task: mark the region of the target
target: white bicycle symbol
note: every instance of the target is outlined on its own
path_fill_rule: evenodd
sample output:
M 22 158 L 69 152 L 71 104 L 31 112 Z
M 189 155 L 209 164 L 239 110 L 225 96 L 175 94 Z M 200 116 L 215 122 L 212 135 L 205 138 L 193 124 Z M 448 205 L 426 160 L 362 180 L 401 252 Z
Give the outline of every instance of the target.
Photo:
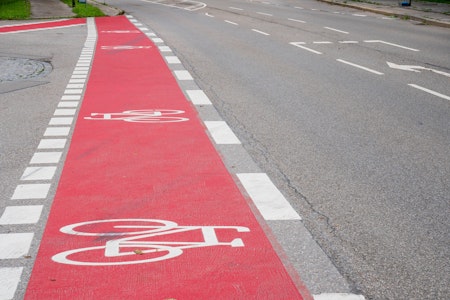
M 187 121 L 190 119 L 182 117 L 171 116 L 186 113 L 181 110 L 157 109 L 147 109 L 143 110 L 134 110 L 124 111 L 120 113 L 93 113 L 88 117 L 83 118 L 89 120 L 103 120 L 132 122 L 145 123 L 156 123 L 179 122 Z
M 147 263 L 160 261 L 174 258 L 182 254 L 184 249 L 217 246 L 243 247 L 245 243 L 239 238 L 235 238 L 228 242 L 220 242 L 216 234 L 218 230 L 235 230 L 239 232 L 250 232 L 249 228 L 240 226 L 179 226 L 174 222 L 165 220 L 147 219 L 110 219 L 78 223 L 62 227 L 60 231 L 67 234 L 82 236 L 98 236 L 98 240 L 106 240 L 105 245 L 70 250 L 62 252 L 53 256 L 52 260 L 59 263 L 83 266 L 108 266 Z M 178 241 L 174 240 L 176 234 L 198 231 L 203 240 L 198 242 L 184 241 Z M 164 241 L 154 240 L 164 236 L 169 240 Z

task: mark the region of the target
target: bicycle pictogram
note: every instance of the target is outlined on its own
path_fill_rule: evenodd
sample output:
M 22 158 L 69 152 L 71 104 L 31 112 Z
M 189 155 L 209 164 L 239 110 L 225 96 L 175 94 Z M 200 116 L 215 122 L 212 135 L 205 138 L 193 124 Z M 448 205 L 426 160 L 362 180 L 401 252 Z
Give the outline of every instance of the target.
M 238 232 L 250 232 L 249 228 L 240 226 L 180 226 L 172 221 L 152 219 L 110 219 L 108 220 L 100 220 L 77 223 L 62 227 L 60 231 L 66 234 L 80 236 L 94 236 L 98 237 L 97 241 L 106 241 L 104 245 L 74 249 L 59 253 L 51 257 L 53 261 L 64 264 L 84 266 L 109 266 L 148 263 L 171 259 L 181 255 L 185 249 L 220 246 L 245 247 L 241 238 L 235 238 L 230 241 L 220 241 L 217 235 L 218 231 L 231 230 Z M 199 241 L 184 241 L 176 240 L 180 235 L 194 232 L 200 236 Z
M 125 111 L 118 113 L 93 113 L 88 117 L 84 117 L 84 119 L 89 120 L 95 120 L 118 121 L 132 122 L 143 123 L 162 123 L 181 122 L 190 120 L 187 118 L 173 115 L 179 115 L 185 113 L 184 111 L 180 110 L 158 109 L 146 109 L 144 110 L 133 110 Z

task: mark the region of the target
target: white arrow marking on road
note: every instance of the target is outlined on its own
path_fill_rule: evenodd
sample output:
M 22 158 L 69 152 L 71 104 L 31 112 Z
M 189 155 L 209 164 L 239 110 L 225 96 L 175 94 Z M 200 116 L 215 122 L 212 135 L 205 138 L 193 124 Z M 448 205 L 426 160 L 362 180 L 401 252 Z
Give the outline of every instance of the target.
M 420 66 L 408 65 L 399 65 L 394 63 L 388 62 L 387 63 L 390 68 L 402 70 L 407 71 L 417 72 L 420 73 L 419 69 L 420 70 L 426 70 L 431 71 L 438 74 L 443 75 L 447 77 L 450 77 L 450 73 L 448 73 L 441 71 L 433 69 Z

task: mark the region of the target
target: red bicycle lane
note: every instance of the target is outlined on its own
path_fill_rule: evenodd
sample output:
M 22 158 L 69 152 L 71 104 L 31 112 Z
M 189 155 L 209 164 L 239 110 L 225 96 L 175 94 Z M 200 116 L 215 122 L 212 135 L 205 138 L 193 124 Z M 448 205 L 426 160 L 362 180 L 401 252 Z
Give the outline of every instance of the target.
M 96 18 L 98 39 L 92 68 L 67 157 L 26 294 L 26 299 L 240 299 L 310 299 L 308 292 L 296 285 L 269 241 L 249 206 L 207 135 L 194 107 L 185 97 L 155 45 L 124 17 Z

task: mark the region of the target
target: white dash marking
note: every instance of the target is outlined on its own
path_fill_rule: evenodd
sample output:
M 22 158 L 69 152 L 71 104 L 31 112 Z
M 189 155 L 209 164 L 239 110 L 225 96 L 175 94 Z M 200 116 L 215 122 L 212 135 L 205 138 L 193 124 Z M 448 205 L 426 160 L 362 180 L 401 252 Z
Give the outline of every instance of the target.
M 21 180 L 29 181 L 34 180 L 51 180 L 53 177 L 56 171 L 56 167 L 52 166 L 48 166 L 50 167 L 27 167 L 24 172 L 20 179 Z
M 363 70 L 373 73 L 377 75 L 383 75 L 383 73 L 377 71 L 366 67 L 349 62 L 341 59 L 337 59 L 337 61 Z
M 273 16 L 273 14 L 261 12 L 256 12 L 257 14 L 267 16 Z
M 333 28 L 329 27 L 323 27 L 326 29 L 337 32 L 345 34 L 349 34 L 349 32 Z
M 50 188 L 50 184 L 21 184 L 16 187 L 16 188 L 11 199 L 12 200 L 33 199 L 45 199 L 47 196 Z
M 239 24 L 228 20 L 224 20 L 226 23 L 237 26 Z
M 252 31 L 253 31 L 260 34 L 268 36 L 269 35 L 271 34 L 255 29 L 252 29 Z
M 74 118 L 72 117 L 54 117 L 50 119 L 49 125 L 71 125 L 73 121 Z
M 301 23 L 307 23 L 305 21 L 296 19 L 288 18 L 289 22 L 290 21 Z
M 176 70 L 175 72 L 174 70 L 175 76 L 176 76 L 178 80 L 182 81 L 187 80 L 193 80 L 193 78 L 190 73 L 186 70 Z
M 64 94 L 69 95 L 78 94 L 82 94 L 83 90 L 84 89 L 66 89 L 64 92 Z M 74 74 L 76 74 L 75 71 Z M 81 71 L 84 72 L 86 71 Z M 87 72 L 86 73 L 87 75 Z
M 443 94 L 437 92 L 420 86 L 415 84 L 407 84 L 410 86 L 423 91 L 433 95 L 450 101 L 450 97 Z
M 231 7 L 231 6 L 228 8 L 235 10 L 243 11 L 245 9 L 235 7 Z
M 313 295 L 313 299 L 316 300 L 365 300 L 365 297 L 361 295 L 352 294 L 346 293 L 322 293 L 324 294 Z
M 13 299 L 18 285 L 20 281 L 21 275 L 24 267 L 9 267 L 7 268 L 0 268 L 0 299 L 7 299 L 5 300 Z
M 285 198 L 272 182 L 266 173 L 239 173 L 237 176 L 265 220 L 302 220 L 296 212 Z
M 172 52 L 171 48 L 167 46 L 160 46 L 158 47 L 160 52 Z
M 295 8 L 301 10 L 305 9 L 302 7 L 297 6 L 293 8 Z
M 66 100 L 81 100 L 81 95 L 63 95 L 61 98 L 61 100 L 65 101 Z
M 186 90 L 186 92 L 191 101 L 194 105 L 210 105 L 212 104 L 207 95 L 201 90 Z
M 204 122 L 208 130 L 216 143 L 217 144 L 242 144 L 239 140 L 228 125 L 223 121 L 206 121 Z
M 31 243 L 33 238 L 34 233 L 9 233 L 5 234 L 0 234 L 0 259 L 12 259 L 19 258 L 27 254 L 30 248 Z
M 63 152 L 35 152 L 30 162 L 30 164 L 45 164 L 58 163 L 60 160 L 62 153 Z
M 356 41 L 339 41 L 340 44 L 357 44 L 360 42 Z
M 67 85 L 67 89 L 82 89 L 84 88 L 84 84 L 78 83 L 76 84 L 69 84 Z
M 370 43 L 380 43 L 396 47 L 408 50 L 417 52 L 420 51 L 420 50 L 404 46 L 393 43 L 387 42 L 380 40 L 366 40 L 363 42 Z
M 38 149 L 62 149 L 64 148 L 66 143 L 66 139 L 42 139 L 39 144 L 38 147 Z
M 181 62 L 177 56 L 165 56 L 165 58 L 168 64 L 181 64 Z
M 59 108 L 55 110 L 54 115 L 57 116 L 68 116 L 75 115 L 76 111 L 76 109 L 65 109 L 67 108 L 61 109 Z
M 74 108 L 78 107 L 79 103 L 78 101 L 61 101 L 63 102 L 59 102 L 58 105 L 59 108 L 71 108 L 76 107 Z
M 71 128 L 69 127 L 48 127 L 44 133 L 45 138 L 46 137 L 57 136 L 68 136 L 69 133 Z
M 313 44 L 332 44 L 332 42 L 328 41 L 314 41 Z
M 151 39 L 155 44 L 158 43 L 164 43 L 164 41 L 160 38 L 151 38 Z
M 314 50 L 304 46 L 301 46 L 305 43 L 301 42 L 291 42 L 290 44 L 297 47 L 313 53 L 320 55 L 322 54 L 321 52 Z
M 43 207 L 42 205 L 31 205 L 29 206 L 9 206 L 5 208 L 5 210 L 0 218 L 0 225 L 33 224 L 38 223 Z
M 352 14 L 354 16 L 361 17 L 365 17 L 368 15 L 360 14 Z

